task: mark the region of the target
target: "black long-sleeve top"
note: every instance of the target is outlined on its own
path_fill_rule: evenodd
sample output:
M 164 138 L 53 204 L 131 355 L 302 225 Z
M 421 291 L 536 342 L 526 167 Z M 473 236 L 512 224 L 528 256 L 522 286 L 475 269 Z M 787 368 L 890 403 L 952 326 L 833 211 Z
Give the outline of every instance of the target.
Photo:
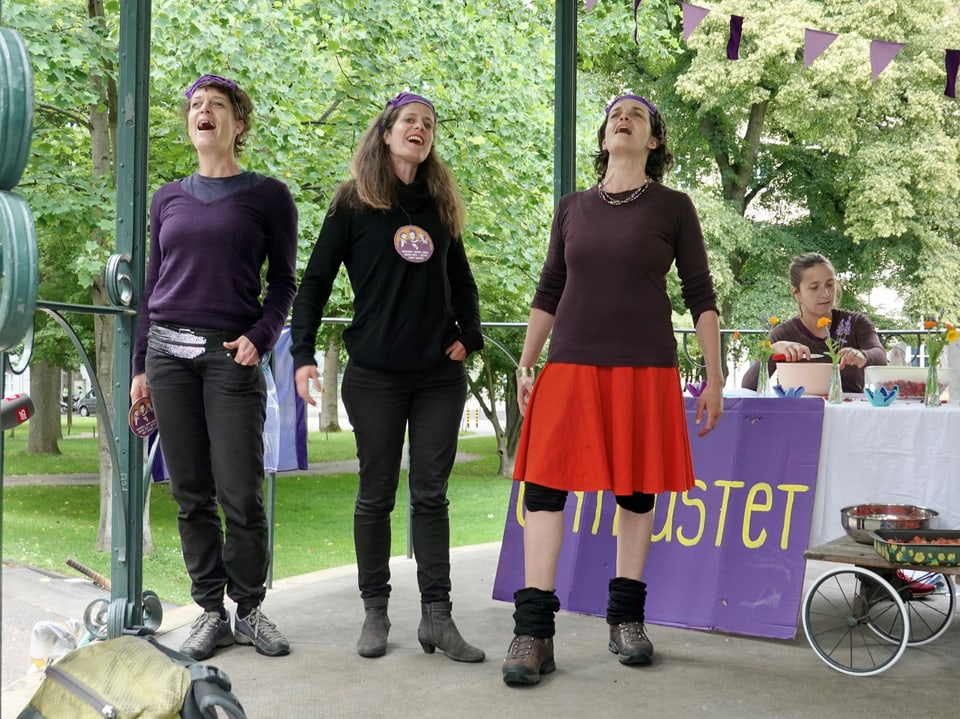
M 478 293 L 461 237 L 454 237 L 443 223 L 425 182 L 419 177 L 410 185 L 399 184 L 399 204 L 387 211 L 357 211 L 341 206 L 328 212 L 303 277 L 293 307 L 291 327 L 292 348 L 295 367 L 313 364 L 317 331 L 341 263 L 345 265 L 354 294 L 352 324 L 344 331 L 343 340 L 351 360 L 368 368 L 389 371 L 425 370 L 449 361 L 443 350 L 458 338 L 469 353 L 483 348 Z M 413 238 L 400 230 L 412 226 L 423 230 L 434 246 L 429 259 L 423 259 L 429 251 L 420 232 Z

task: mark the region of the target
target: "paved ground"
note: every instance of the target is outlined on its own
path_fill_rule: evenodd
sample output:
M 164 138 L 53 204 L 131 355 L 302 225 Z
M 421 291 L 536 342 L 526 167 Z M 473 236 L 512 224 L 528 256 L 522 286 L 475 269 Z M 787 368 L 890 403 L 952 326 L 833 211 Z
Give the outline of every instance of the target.
M 452 552 L 454 615 L 465 638 L 487 650 L 487 661 L 478 665 L 457 664 L 439 654 L 425 655 L 416 640 L 419 611 L 414 562 L 405 558 L 394 559 L 389 654 L 379 659 L 361 659 L 354 651 L 362 614 L 353 565 L 278 581 L 268 595 L 264 609 L 292 640 L 292 655 L 280 658 L 263 658 L 247 647 L 231 646 L 208 661 L 226 671 L 251 718 L 294 717 L 377 718 L 502 717 L 517 713 L 560 717 L 635 716 L 735 719 L 868 716 L 872 717 L 958 717 L 957 677 L 960 672 L 960 629 L 955 625 L 931 645 L 909 648 L 897 664 L 874 678 L 852 678 L 830 669 L 816 657 L 800 631 L 794 641 L 767 640 L 663 627 L 649 629 L 657 649 L 657 664 L 647 668 L 623 668 L 607 650 L 603 619 L 561 612 L 558 618 L 557 671 L 535 688 L 509 688 L 500 681 L 500 662 L 512 635 L 512 605 L 490 599 L 499 553 L 499 543 L 456 549 Z M 106 595 L 88 583 L 41 574 L 27 568 L 3 566 L 4 664 L 2 718 L 14 717 L 31 693 L 40 675 L 27 673 L 26 641 L 34 621 L 81 616 L 89 601 Z M 158 638 L 166 645 L 178 647 L 196 614 L 195 607 L 167 607 Z M 808 582 L 833 565 L 810 562 L 807 573 Z M 19 642 L 17 656 L 7 657 L 8 649 Z M 7 665 L 17 678 L 11 684 Z
M 654 626 L 649 629 L 657 651 L 657 663 L 647 668 L 623 668 L 606 649 L 606 626 L 603 619 L 561 612 L 558 618 L 557 670 L 536 687 L 512 688 L 501 683 L 500 662 L 512 636 L 512 605 L 491 599 L 500 543 L 454 549 L 452 555 L 454 617 L 466 639 L 487 650 L 487 661 L 478 665 L 461 664 L 423 653 L 416 639 L 419 611 L 414 561 L 399 556 L 392 561 L 391 634 L 386 657 L 362 660 L 354 650 L 363 614 L 353 565 L 274 582 L 263 609 L 291 639 L 293 650 L 288 657 L 266 659 L 247 647 L 227 647 L 207 662 L 226 671 L 251 719 L 290 717 L 352 719 L 462 717 L 550 716 L 562 718 L 607 716 L 733 719 L 818 719 L 850 716 L 923 718 L 960 716 L 956 687 L 960 668 L 960 624 L 929 645 L 909 648 L 897 664 L 874 678 L 853 678 L 828 668 L 813 652 L 799 627 L 795 640 L 771 640 Z M 29 568 L 4 564 L 2 574 L 2 659 L 0 719 L 13 719 L 31 695 L 41 675 L 29 672 L 29 638 L 36 621 L 81 618 L 92 601 L 111 597 L 85 579 L 40 573 Z M 166 605 L 158 639 L 166 645 L 179 647 L 198 609 Z M 807 584 L 835 565 L 809 561 L 806 576 Z M 97 481 L 93 476 L 43 481 Z M 337 471 L 356 471 L 356 462 L 346 462 Z M 5 484 L 36 480 L 4 477 Z M 312 471 L 330 470 L 317 464 Z

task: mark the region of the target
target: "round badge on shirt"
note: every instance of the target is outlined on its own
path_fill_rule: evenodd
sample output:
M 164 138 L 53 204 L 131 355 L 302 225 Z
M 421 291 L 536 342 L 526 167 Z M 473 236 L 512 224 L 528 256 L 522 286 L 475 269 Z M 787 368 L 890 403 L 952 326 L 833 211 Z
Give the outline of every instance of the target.
M 157 422 L 152 407 L 152 403 L 149 397 L 142 397 L 133 403 L 128 414 L 128 423 L 131 429 L 137 436 L 144 437 L 148 436 L 157 429 Z
M 413 225 L 406 225 L 399 228 L 396 232 L 394 238 L 395 249 L 402 258 L 412 263 L 422 263 L 428 260 L 434 252 L 434 244 L 428 232 L 419 226 Z

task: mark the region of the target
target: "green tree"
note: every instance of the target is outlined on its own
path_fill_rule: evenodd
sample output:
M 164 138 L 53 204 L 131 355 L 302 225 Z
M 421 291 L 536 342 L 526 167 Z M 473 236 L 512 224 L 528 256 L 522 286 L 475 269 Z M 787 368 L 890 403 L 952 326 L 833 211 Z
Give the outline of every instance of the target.
M 679 11 L 673 3 L 649 0 L 641 6 L 646 18 L 660 28 L 661 52 L 613 43 L 591 60 L 599 78 L 615 86 L 630 86 L 649 93 L 671 121 L 671 138 L 679 162 L 672 180 L 681 187 L 700 188 L 723 201 L 719 208 L 700 202 L 710 248 L 721 247 L 722 263 L 714 263 L 726 326 L 758 326 L 760 312 L 780 311 L 787 295 L 786 266 L 793 253 L 817 249 L 831 257 L 846 286 L 844 306 L 867 309 L 868 293 L 881 282 L 905 298 L 903 314 L 883 321 L 913 321 L 927 307 L 958 306 L 960 257 L 957 247 L 958 134 L 956 101 L 944 96 L 943 54 L 956 27 L 956 3 L 934 0 L 912 3 L 773 1 L 743 4 L 725 0 L 709 3 L 711 12 L 685 45 L 679 45 Z M 908 44 L 875 83 L 870 76 L 869 40 L 898 39 Z M 805 27 L 839 33 L 839 39 L 807 70 L 802 65 Z M 739 61 L 727 61 L 725 52 L 730 14 L 746 17 Z M 725 215 L 738 212 L 744 222 L 712 217 L 717 208 Z M 732 235 L 717 235 L 718 226 L 734 231 Z

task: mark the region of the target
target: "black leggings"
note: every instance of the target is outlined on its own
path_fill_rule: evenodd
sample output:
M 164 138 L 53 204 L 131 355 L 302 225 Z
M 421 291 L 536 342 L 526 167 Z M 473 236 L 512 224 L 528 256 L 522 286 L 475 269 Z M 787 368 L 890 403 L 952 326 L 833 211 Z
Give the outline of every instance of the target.
M 562 511 L 565 505 L 568 493 L 566 490 L 560 490 L 526 482 L 524 493 L 524 505 L 527 511 Z M 630 495 L 615 495 L 617 505 L 626 510 L 639 514 L 644 514 L 654 509 L 655 499 L 655 494 L 636 492 Z

